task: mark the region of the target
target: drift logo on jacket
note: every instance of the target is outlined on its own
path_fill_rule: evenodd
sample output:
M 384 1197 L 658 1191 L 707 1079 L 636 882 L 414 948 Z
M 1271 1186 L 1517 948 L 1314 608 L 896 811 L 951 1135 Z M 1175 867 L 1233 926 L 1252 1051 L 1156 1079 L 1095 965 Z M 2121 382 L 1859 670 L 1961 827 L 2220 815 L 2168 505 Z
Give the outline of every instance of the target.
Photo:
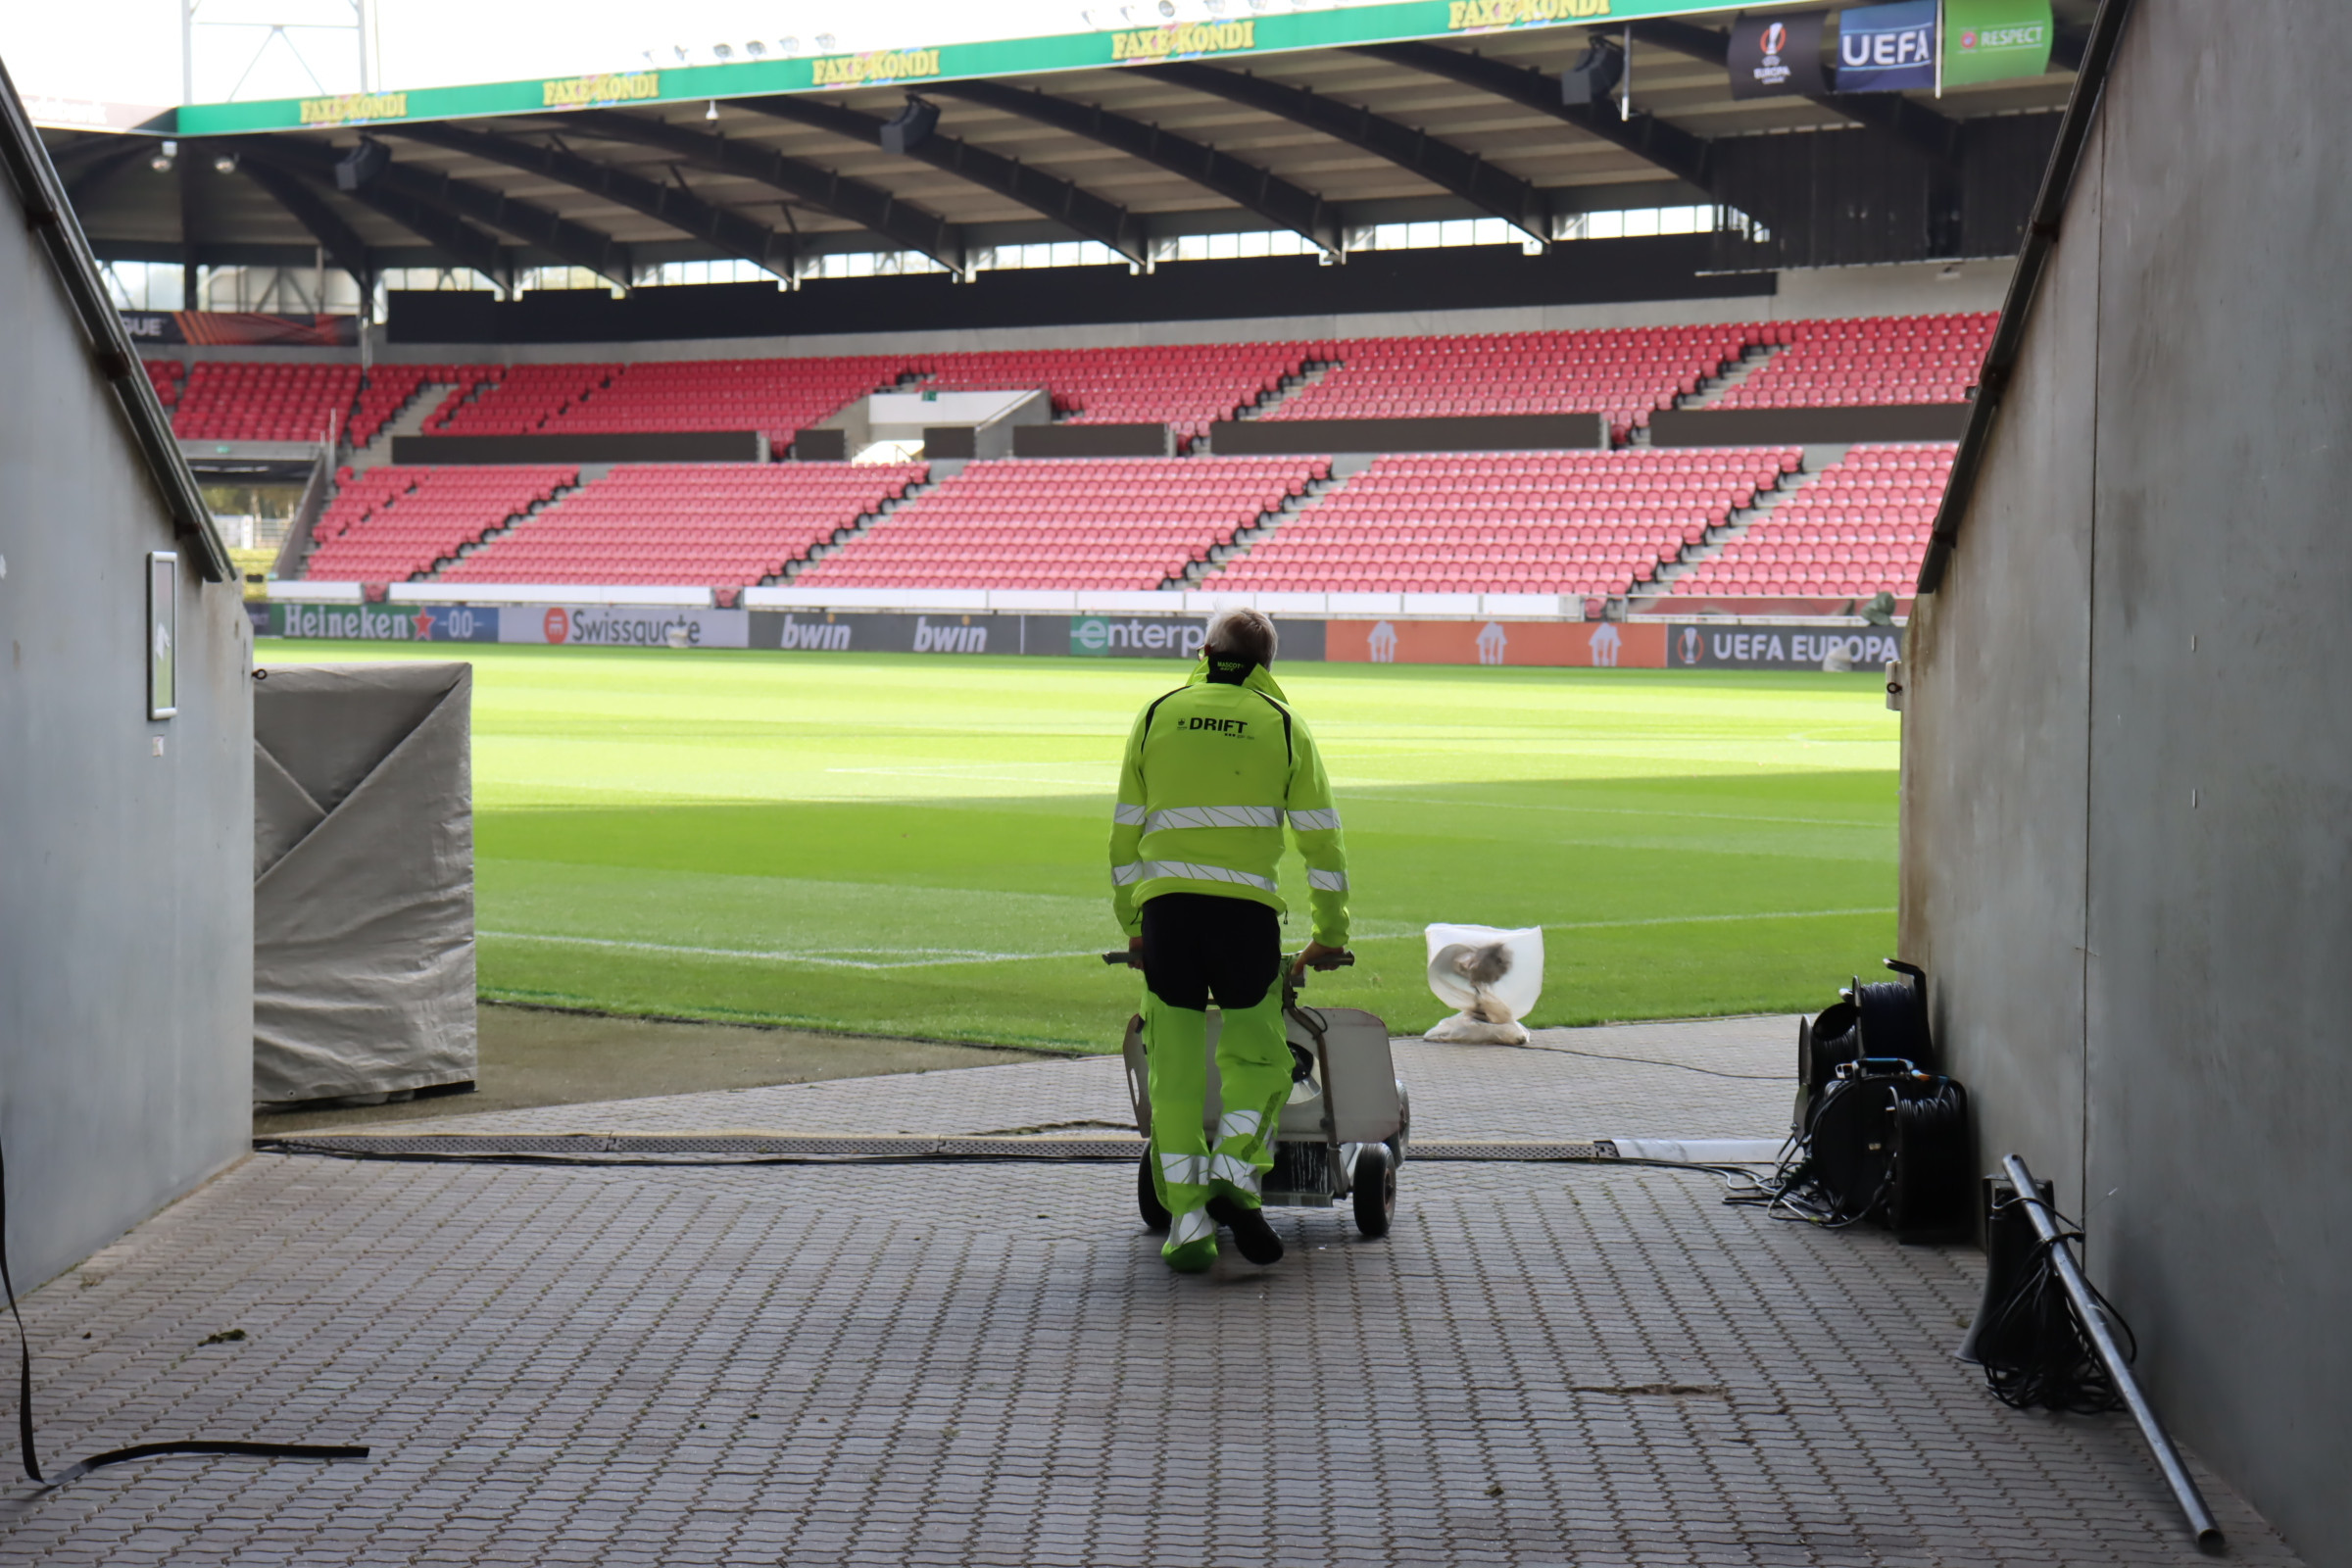
M 1193 715 L 1182 720 L 1178 726 L 1182 730 L 1210 732 L 1230 738 L 1247 739 L 1248 721 L 1201 715 Z

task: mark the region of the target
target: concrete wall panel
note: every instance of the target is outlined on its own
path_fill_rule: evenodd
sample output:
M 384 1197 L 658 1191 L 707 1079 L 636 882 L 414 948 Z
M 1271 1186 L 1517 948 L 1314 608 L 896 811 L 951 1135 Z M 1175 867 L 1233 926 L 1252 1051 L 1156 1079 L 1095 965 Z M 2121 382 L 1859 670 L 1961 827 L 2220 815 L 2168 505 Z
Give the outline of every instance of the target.
M 1909 690 L 1904 726 L 1901 941 L 1905 956 L 1929 970 L 1936 1034 L 1951 1071 L 1971 1087 L 1987 1169 L 2002 1152 L 2018 1151 L 2072 1202 L 2081 1194 L 2083 872 L 2094 397 L 2078 369 L 2094 350 L 2101 241 L 2095 181 L 2080 186 L 2031 327 L 2038 350 L 2014 383 L 1965 537 L 1940 592 L 1918 601 L 1908 633 Z
M 1984 1155 L 2020 1151 L 2081 1210 L 2092 1273 L 2139 1332 L 2141 1374 L 2169 1422 L 2321 1568 L 2352 1564 L 2352 691 L 2340 674 L 2352 564 L 2343 542 L 2345 458 L 2352 438 L 2352 312 L 2340 303 L 2352 212 L 2339 198 L 2352 132 L 2352 29 L 2311 0 L 2140 0 L 2132 19 L 1979 490 L 1942 591 L 1921 602 L 1912 629 L 1912 709 L 1906 724 L 1903 913 L 1906 947 L 1942 981 L 1939 1019 L 1955 1069 L 1975 1089 Z
M 2169 0 L 2136 17 L 2106 111 L 2107 263 L 2100 287 L 2098 563 L 2094 600 L 2089 909 L 2089 1162 L 2095 1269 L 2140 1330 L 2154 1392 L 2186 1432 L 2316 1563 L 2352 1563 L 2352 1501 L 2342 1485 L 2352 1448 L 2352 690 L 2342 678 L 2343 615 L 2352 602 L 2352 562 L 2344 547 L 2345 461 L 2352 439 L 2352 314 L 2341 301 L 2352 216 L 2340 198 L 2352 129 L 2352 33 L 2330 7 L 2278 0 L 2233 7 L 2226 28 L 2204 7 Z
M 249 624 L 234 585 L 203 585 L 183 553 L 179 606 L 179 714 L 151 722 L 146 705 L 146 552 L 173 547 L 168 517 L 84 346 L 63 291 L 7 187 L 0 184 L 0 320 L 9 323 L 9 371 L 0 384 L 0 796 L 9 817 L 0 841 L 0 1141 L 6 1152 L 8 1243 L 20 1290 L 69 1267 L 238 1155 L 250 1135 L 252 782 Z

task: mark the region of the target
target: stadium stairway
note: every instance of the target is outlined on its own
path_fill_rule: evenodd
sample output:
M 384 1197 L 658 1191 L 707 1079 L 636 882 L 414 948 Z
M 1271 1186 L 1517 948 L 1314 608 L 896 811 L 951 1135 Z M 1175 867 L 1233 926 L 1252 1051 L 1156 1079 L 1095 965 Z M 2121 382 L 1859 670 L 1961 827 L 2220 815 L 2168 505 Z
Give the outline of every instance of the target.
M 1239 530 L 1259 526 L 1286 497 L 1303 495 L 1309 480 L 1329 473 L 1328 459 L 1193 457 L 1121 460 L 1002 460 L 970 464 L 902 514 L 836 548 L 795 579 L 809 587 L 932 589 L 955 587 L 1149 591 L 1182 579 L 1189 564 L 1205 562 L 1212 547 L 1229 544 Z
M 1616 598 L 1637 590 L 1762 490 L 1772 488 L 1800 456 L 1793 448 L 1637 450 L 1386 455 L 1239 558 L 1227 560 L 1200 580 L 1201 588 L 1284 592 L 1519 592 Z
M 486 535 L 502 532 L 561 498 L 579 483 L 577 466 L 540 465 L 491 467 L 431 467 L 383 465 L 365 472 L 343 469 L 337 494 L 318 520 L 302 574 L 310 580 L 386 583 L 425 578 L 454 563 Z
M 932 480 L 926 477 L 909 482 L 897 496 L 884 498 L 877 507 L 857 516 L 827 539 L 812 546 L 800 558 L 783 563 L 778 571 L 762 578 L 760 585 L 770 586 L 792 582 L 817 563 L 838 553 L 842 548 L 862 537 L 897 511 L 937 490 L 942 480 Z
M 1329 495 L 1345 487 L 1350 475 L 1334 472 L 1310 476 L 1302 493 L 1284 496 L 1277 509 L 1261 514 L 1256 523 L 1236 531 L 1230 543 L 1210 546 L 1205 560 L 1189 563 L 1181 576 L 1167 578 L 1160 585 L 1161 589 L 1180 590 L 1198 587 L 1209 575 L 1221 569 L 1226 564 L 1244 559 L 1256 544 L 1273 536 L 1282 523 L 1308 511 Z
M 1913 591 L 1936 511 L 1957 450 L 1957 443 L 1886 443 L 1854 445 L 1821 467 L 1806 484 L 1665 585 L 1664 600 L 1702 596 L 1864 599 L 1886 591 L 1903 599 Z
M 1725 396 L 1747 380 L 1784 350 L 1778 344 L 1749 344 L 1739 359 L 1728 364 L 1719 374 L 1702 379 L 1696 393 L 1678 399 L 1679 407 L 1686 409 L 1711 408 L 1717 406 Z
M 357 472 L 391 463 L 394 439 L 423 434 L 426 422 L 455 397 L 461 400 L 486 384 L 487 366 L 416 367 L 418 373 L 412 379 L 405 377 L 378 385 L 386 368 L 378 367 L 371 370 L 350 432 L 356 441 L 348 450 L 343 464 Z
M 928 471 L 919 465 L 620 464 L 590 479 L 561 501 L 491 533 L 461 552 L 463 559 L 436 573 L 442 582 L 490 583 L 705 586 L 727 589 L 773 581 L 790 564 L 896 500 Z
M 1632 601 L 1631 608 L 1640 612 L 1653 612 L 1659 600 L 1674 593 L 1673 584 L 1690 577 L 1722 554 L 1727 545 L 1740 538 L 1845 455 L 1843 446 L 1807 447 L 1797 468 L 1783 473 L 1779 482 L 1768 490 L 1760 490 L 1750 506 L 1734 511 L 1722 523 L 1709 529 L 1701 541 L 1686 546 L 1680 561 L 1662 565 L 1655 578 Z

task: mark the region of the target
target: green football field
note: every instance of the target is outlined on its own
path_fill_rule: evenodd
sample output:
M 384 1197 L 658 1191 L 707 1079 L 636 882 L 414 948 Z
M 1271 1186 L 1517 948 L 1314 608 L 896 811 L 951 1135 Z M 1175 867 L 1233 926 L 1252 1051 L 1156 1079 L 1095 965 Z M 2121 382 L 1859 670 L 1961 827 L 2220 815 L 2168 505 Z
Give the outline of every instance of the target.
M 1131 661 L 265 642 L 261 663 L 458 657 L 472 661 L 480 986 L 486 999 L 1085 1050 L 1114 1049 L 1138 981 L 1093 956 L 1122 942 L 1109 917 L 1106 840 L 1118 754 L 1136 709 L 1182 679 L 1181 665 Z M 1373 1008 L 1403 1032 L 1445 1015 L 1424 984 L 1422 925 L 1436 920 L 1545 928 L 1546 976 L 1536 1024 L 1812 1008 L 1893 949 L 1897 732 L 1875 676 L 1295 664 L 1278 674 L 1324 748 L 1347 825 L 1358 967 L 1311 982 L 1309 999 Z M 1291 944 L 1303 943 L 1303 873 L 1294 858 L 1284 868 Z

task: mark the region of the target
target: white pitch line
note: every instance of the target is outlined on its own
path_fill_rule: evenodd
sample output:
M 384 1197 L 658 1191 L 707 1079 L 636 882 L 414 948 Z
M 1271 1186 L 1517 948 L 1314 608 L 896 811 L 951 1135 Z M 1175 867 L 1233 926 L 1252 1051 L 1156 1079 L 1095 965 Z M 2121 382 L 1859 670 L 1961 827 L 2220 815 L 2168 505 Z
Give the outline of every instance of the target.
M 886 948 L 868 949 L 832 949 L 802 953 L 765 950 L 741 950 L 549 934 L 484 930 L 476 934 L 484 937 L 690 956 L 784 962 L 872 970 L 885 970 L 986 962 L 1093 956 L 1104 950 L 1058 953 L 1002 953 L 966 950 Z M 824 955 L 916 953 L 935 956 L 898 961 L 877 961 Z
M 476 933 L 484 937 L 688 956 L 782 962 L 871 970 L 886 970 L 964 964 L 1097 956 L 1102 950 L 1047 953 L 1000 953 L 975 950 L 890 948 L 843 948 L 805 953 L 765 950 L 743 950 L 549 934 L 486 930 Z M 1672 925 L 1893 914 L 1893 906 L 1794 911 L 1709 914 L 1600 921 L 1544 923 L 1546 931 L 1603 930 Z M 931 955 L 898 961 L 881 961 L 825 955 L 889 953 Z M 1418 929 L 1400 932 L 1359 933 L 1354 940 L 1360 942 L 1413 939 L 1422 935 Z
M 1851 908 L 1794 911 L 1767 911 L 1751 913 L 1726 913 L 1579 922 L 1543 922 L 1541 929 L 1547 931 L 1597 930 L 1703 923 L 1894 914 L 1899 910 L 1889 907 Z M 1422 935 L 1417 932 L 1357 936 L 1354 941 L 1401 940 L 1405 937 Z

